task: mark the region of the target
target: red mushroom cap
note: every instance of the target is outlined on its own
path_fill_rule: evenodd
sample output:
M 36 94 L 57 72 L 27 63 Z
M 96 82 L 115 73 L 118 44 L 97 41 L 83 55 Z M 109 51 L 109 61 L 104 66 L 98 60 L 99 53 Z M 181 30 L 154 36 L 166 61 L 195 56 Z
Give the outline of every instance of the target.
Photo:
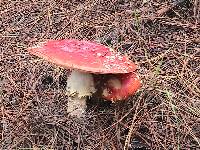
M 113 73 L 111 74 L 120 73 L 127 73 L 132 72 L 136 70 L 136 65 L 126 57 L 121 55 L 118 52 L 114 51 L 110 48 L 98 43 L 87 41 L 81 40 L 83 41 L 72 39 L 74 40 L 51 40 L 44 42 L 43 42 L 36 46 L 32 47 L 29 48 L 28 51 L 33 54 L 37 56 L 45 59 L 49 61 L 65 68 L 76 69 L 88 72 L 95 73 L 104 74 Z
M 141 84 L 140 80 L 138 76 L 138 75 L 133 72 L 132 73 L 120 74 L 113 76 L 115 77 L 114 79 L 112 75 L 107 81 L 105 84 L 105 89 L 103 89 L 102 97 L 108 100 L 116 101 L 119 100 L 125 99 L 130 96 L 132 95 L 140 88 Z M 119 84 L 116 82 L 119 81 Z M 113 83 L 114 82 L 116 83 Z M 119 85 L 116 85 L 117 84 Z

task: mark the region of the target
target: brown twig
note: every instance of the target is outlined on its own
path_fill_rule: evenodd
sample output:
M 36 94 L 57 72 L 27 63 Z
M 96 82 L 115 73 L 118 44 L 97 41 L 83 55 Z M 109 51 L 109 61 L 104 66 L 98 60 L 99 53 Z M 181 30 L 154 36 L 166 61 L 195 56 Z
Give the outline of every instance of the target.
M 171 10 L 179 5 L 185 1 L 186 0 L 179 0 L 175 2 L 174 3 L 162 5 L 160 8 L 159 7 L 156 13 L 155 13 L 151 16 L 147 18 L 148 21 L 152 21 L 156 20 L 156 19 L 161 17 L 165 14 L 169 12 Z
M 131 136 L 133 133 L 135 128 L 134 127 L 136 122 L 135 121 L 137 116 L 139 112 L 138 109 L 139 109 L 140 101 L 138 101 L 136 105 L 135 112 L 133 117 L 131 126 L 129 127 L 129 131 L 125 141 L 125 144 L 123 149 L 126 150 L 128 150 L 131 137 Z

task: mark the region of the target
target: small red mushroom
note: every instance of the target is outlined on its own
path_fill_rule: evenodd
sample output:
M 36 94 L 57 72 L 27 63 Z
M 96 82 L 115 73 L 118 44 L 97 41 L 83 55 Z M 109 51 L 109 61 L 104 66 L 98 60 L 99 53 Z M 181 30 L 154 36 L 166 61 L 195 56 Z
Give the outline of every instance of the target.
M 86 96 L 90 96 L 97 91 L 94 81 L 94 74 L 95 74 L 107 76 L 106 80 L 102 80 L 102 91 L 101 95 L 104 99 L 114 101 L 125 99 L 134 94 L 138 90 L 141 85 L 138 75 L 135 73 L 137 66 L 125 56 L 124 56 L 110 48 L 98 43 L 82 40 L 49 40 L 45 42 L 40 43 L 36 46 L 28 48 L 28 51 L 32 54 L 42 58 L 55 64 L 72 70 L 68 78 L 67 83 L 67 90 L 69 94 L 70 99 L 68 103 L 68 112 L 73 112 L 72 115 L 83 116 L 86 105 Z
M 104 87 L 102 95 L 105 99 L 114 101 L 121 100 L 125 99 L 132 95 L 140 88 L 141 84 L 140 80 L 138 75 L 132 72 L 131 73 L 119 74 L 115 74 L 110 77 L 111 78 L 107 80 Z

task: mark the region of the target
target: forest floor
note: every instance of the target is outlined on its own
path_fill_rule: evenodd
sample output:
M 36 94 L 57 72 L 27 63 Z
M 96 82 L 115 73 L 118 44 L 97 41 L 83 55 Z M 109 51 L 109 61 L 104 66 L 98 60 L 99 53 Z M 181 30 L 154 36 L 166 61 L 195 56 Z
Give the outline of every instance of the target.
M 0 149 L 31 149 L 35 150 L 42 149 L 86 149 L 123 150 L 148 149 L 200 149 L 200 1 L 196 0 L 145 0 L 141 1 L 133 0 L 47 0 L 25 0 L 21 1 L 1 0 L 0 5 L 0 126 Z M 83 121 L 67 114 L 67 108 L 66 81 L 68 70 L 61 68 L 28 53 L 27 48 L 47 39 L 73 39 L 89 40 L 98 42 L 109 46 L 127 56 L 138 65 L 138 73 L 142 81 L 142 87 L 135 95 L 122 102 L 112 103 L 99 99 L 94 98 L 88 101 L 87 113 Z

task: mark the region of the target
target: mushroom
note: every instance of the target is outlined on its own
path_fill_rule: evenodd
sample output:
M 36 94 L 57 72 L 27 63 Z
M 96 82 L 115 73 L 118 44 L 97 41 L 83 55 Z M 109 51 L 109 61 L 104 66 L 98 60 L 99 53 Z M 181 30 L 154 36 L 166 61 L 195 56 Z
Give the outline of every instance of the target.
M 71 70 L 70 74 L 67 80 L 67 90 L 69 99 L 68 102 L 68 112 L 72 115 L 79 117 L 84 116 L 86 105 L 86 98 L 92 96 L 96 92 L 100 93 L 99 95 L 106 100 L 110 100 L 114 102 L 118 100 L 122 100 L 132 95 L 138 90 L 141 85 L 140 80 L 138 76 L 135 72 L 137 68 L 135 64 L 126 57 L 117 52 L 112 49 L 101 44 L 89 41 L 72 39 L 68 39 L 64 40 L 49 40 L 45 42 L 42 42 L 35 46 L 28 48 L 28 50 L 31 54 L 35 55 L 55 64 L 60 66 Z

